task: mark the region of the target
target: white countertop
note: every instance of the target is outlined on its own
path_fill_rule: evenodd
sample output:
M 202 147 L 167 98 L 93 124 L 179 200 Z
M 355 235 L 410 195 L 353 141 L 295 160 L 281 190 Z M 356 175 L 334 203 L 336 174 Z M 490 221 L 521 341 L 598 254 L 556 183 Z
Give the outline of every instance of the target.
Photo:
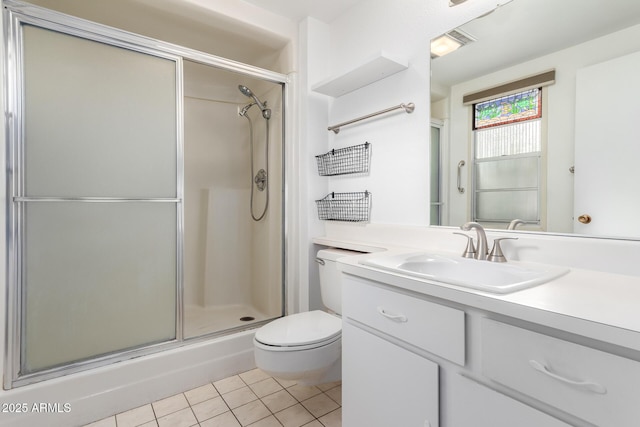
M 375 252 L 338 259 L 339 269 L 345 273 L 380 282 L 409 291 L 529 322 L 635 350 L 640 352 L 640 281 L 639 277 L 573 268 L 567 274 L 544 284 L 507 294 L 495 294 L 421 279 L 360 264 L 363 259 L 401 253 L 420 252 L 414 248 L 373 246 L 356 242 L 344 242 L 334 239 L 316 238 L 313 243 L 361 251 L 375 250 Z

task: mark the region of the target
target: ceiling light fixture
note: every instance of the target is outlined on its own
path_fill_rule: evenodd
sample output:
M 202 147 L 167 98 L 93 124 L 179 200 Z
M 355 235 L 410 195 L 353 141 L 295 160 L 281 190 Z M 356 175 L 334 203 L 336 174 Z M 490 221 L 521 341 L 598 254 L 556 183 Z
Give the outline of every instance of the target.
M 449 5 L 450 7 L 458 5 L 465 2 L 467 0 L 449 0 Z
M 434 58 L 441 57 L 452 52 L 469 43 L 476 41 L 476 39 L 470 35 L 460 30 L 455 29 L 438 37 L 431 41 L 431 57 Z

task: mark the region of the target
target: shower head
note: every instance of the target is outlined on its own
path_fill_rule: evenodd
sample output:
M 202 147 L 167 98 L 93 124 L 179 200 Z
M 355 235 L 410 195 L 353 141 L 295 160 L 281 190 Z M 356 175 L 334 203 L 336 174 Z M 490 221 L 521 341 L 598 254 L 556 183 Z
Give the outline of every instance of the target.
M 242 94 L 253 99 L 256 105 L 261 109 L 263 117 L 268 120 L 271 116 L 271 110 L 266 107 L 266 102 L 262 103 L 252 91 L 246 86 L 242 85 L 238 85 L 238 88 Z M 245 112 L 246 114 L 246 110 L 242 110 Z
M 256 103 L 261 110 L 265 110 L 266 108 L 265 106 L 250 89 L 246 86 L 242 85 L 238 85 L 238 89 L 239 89 L 241 93 L 248 97 L 253 98 Z
M 243 85 L 238 85 L 238 89 L 239 89 L 241 93 L 248 97 L 254 97 L 254 95 L 252 91 L 247 87 Z

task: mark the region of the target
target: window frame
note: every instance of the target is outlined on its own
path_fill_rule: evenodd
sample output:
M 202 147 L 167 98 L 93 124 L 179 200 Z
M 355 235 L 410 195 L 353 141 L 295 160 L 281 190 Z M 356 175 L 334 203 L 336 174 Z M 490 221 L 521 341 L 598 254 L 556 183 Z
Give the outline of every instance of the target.
M 469 104 L 471 124 L 470 128 L 472 146 L 470 147 L 472 163 L 471 168 L 471 190 L 470 217 L 472 221 L 488 224 L 507 225 L 515 218 L 507 219 L 481 218 L 478 215 L 478 194 L 485 191 L 478 189 L 477 164 L 485 162 L 494 162 L 498 159 L 504 160 L 518 158 L 537 157 L 537 211 L 536 220 L 527 220 L 527 230 L 542 231 L 546 226 L 546 183 L 547 121 L 546 122 L 547 113 L 548 91 L 546 86 L 537 87 L 539 91 L 539 113 L 531 117 L 483 127 L 476 128 L 476 118 L 475 109 L 476 105 L 490 100 L 485 99 L 475 103 Z M 476 156 L 476 144 L 477 132 L 497 127 L 512 126 L 525 121 L 539 120 L 540 124 L 540 151 L 479 159 Z M 496 94 L 494 100 L 515 94 L 509 93 Z M 533 88 L 522 88 L 516 93 L 529 91 Z M 505 191 L 514 190 L 504 186 Z

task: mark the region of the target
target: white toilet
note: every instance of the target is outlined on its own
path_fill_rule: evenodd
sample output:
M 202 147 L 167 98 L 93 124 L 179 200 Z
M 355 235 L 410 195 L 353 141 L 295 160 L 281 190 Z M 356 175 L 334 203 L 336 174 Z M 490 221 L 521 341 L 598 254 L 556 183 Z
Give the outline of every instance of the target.
M 359 253 L 338 249 L 319 250 L 317 254 L 322 300 L 324 304 L 333 314 L 318 310 L 290 315 L 277 319 L 258 329 L 255 334 L 254 343 L 255 362 L 257 367 L 274 377 L 287 380 L 296 380 L 303 385 L 312 385 L 341 380 L 341 346 L 342 322 L 340 317 L 342 304 L 340 272 L 337 270 L 336 259 Z

